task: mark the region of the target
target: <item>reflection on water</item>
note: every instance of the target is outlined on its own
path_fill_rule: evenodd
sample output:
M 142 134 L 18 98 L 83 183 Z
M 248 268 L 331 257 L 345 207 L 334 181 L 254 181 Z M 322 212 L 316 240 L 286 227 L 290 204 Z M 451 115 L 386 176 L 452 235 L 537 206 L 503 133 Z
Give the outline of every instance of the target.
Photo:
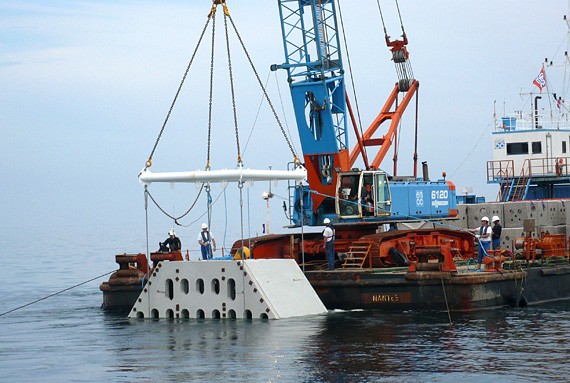
M 568 335 L 570 331 L 570 302 L 563 302 L 520 309 L 513 308 L 466 314 L 453 314 L 451 325 L 446 313 L 392 312 L 369 311 L 335 312 L 327 315 L 273 321 L 213 320 L 130 320 L 101 310 L 102 295 L 98 289 L 101 279 L 0 317 L 0 381 L 13 382 L 84 382 L 101 381 L 124 382 L 378 382 L 567 382 L 570 375 Z M 106 258 L 114 256 L 116 243 L 78 253 L 44 240 L 43 259 L 40 264 L 32 262 L 22 253 L 5 266 L 0 292 L 0 307 L 2 312 L 106 272 L 112 263 Z M 83 243 L 93 243 L 84 238 Z
M 450 326 L 446 314 L 409 312 L 399 314 L 363 311 L 332 313 L 322 316 L 274 321 L 188 320 L 129 320 L 103 314 L 104 327 L 100 332 L 110 346 L 104 351 L 114 356 L 107 372 L 116 379 L 150 381 L 209 381 L 221 379 L 225 381 L 303 381 L 310 382 L 397 381 L 438 381 L 442 382 L 471 381 L 525 382 L 532 381 L 565 381 L 570 370 L 566 362 L 569 348 L 566 340 L 570 325 L 566 318 L 570 308 L 567 303 L 548 306 L 499 310 L 461 316 Z

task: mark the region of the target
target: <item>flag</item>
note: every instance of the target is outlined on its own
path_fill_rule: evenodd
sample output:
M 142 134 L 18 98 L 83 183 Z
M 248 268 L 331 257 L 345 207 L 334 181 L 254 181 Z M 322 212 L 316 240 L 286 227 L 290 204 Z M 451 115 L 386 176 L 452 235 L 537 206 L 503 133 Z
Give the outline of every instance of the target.
M 547 86 L 546 82 L 546 78 L 544 68 L 543 66 L 540 72 L 537 77 L 533 80 L 533 84 L 537 86 L 539 89 L 542 94 L 542 89 Z

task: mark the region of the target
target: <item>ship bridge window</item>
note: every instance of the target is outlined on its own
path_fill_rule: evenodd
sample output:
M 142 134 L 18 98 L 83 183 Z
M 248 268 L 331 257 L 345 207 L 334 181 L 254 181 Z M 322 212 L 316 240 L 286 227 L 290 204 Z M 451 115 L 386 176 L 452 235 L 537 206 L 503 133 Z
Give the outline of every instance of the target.
M 566 141 L 562 141 L 562 153 L 566 153 L 567 149 L 566 148 Z
M 538 154 L 542 153 L 542 147 L 541 142 L 532 142 L 532 153 L 534 154 Z
M 520 142 L 516 143 L 508 143 L 507 146 L 507 153 L 508 155 L 527 154 L 529 153 L 529 149 L 528 144 L 527 142 Z

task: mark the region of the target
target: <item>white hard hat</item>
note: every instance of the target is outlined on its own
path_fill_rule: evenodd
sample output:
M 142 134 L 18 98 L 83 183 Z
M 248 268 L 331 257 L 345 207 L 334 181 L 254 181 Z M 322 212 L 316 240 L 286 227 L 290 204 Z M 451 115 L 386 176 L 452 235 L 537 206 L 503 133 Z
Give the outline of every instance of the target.
M 500 221 L 500 218 L 499 217 L 495 215 L 495 216 L 492 217 L 492 222 L 499 221 Z
M 174 229 L 172 229 L 169 231 L 169 235 L 175 235 L 175 233 Z
M 489 222 L 489 218 L 486 216 L 485 216 L 481 218 L 481 221 L 485 221 Z
M 330 224 L 330 222 L 331 222 L 329 218 L 325 218 L 323 221 L 324 224 Z
M 203 223 L 201 227 L 203 228 L 201 229 L 207 229 L 208 227 L 209 226 L 205 223 Z

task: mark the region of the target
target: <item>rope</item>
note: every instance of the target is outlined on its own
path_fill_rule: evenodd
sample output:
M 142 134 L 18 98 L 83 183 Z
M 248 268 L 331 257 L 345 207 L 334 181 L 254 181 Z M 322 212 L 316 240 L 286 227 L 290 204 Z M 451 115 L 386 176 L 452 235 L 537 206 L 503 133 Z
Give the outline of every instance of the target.
M 261 110 L 262 105 L 263 105 L 264 98 L 262 95 L 257 111 L 251 130 L 249 134 L 245 145 L 243 151 L 244 155 L 247 150 L 248 146 L 254 130 Z M 269 72 L 265 83 L 265 86 L 267 86 L 271 72 Z
M 249 54 L 241 37 L 233 20 L 231 16 L 228 17 L 238 39 L 247 58 L 257 80 L 271 109 L 282 134 L 285 139 L 288 146 L 295 160 L 296 165 L 299 161 L 294 149 L 289 138 L 286 133 L 281 122 L 262 82 L 255 67 Z
M 177 221 L 182 218 L 186 216 L 194 207 L 200 196 L 205 184 L 203 182 L 200 190 L 191 206 L 190 207 L 185 213 L 178 217 L 175 217 L 166 212 L 157 202 L 146 188 L 145 189 L 145 193 L 149 196 L 152 201 L 157 207 L 161 212 L 174 221 L 177 225 L 182 226 Z
M 207 200 L 207 222 L 209 230 L 211 227 L 211 215 L 212 211 L 211 210 L 212 200 L 210 192 L 210 187 L 209 182 L 206 186 Z
M 486 127 L 486 128 L 479 137 L 471 149 L 465 156 L 463 160 L 457 165 L 456 169 L 449 173 L 449 178 L 453 178 L 455 174 L 459 173 L 458 172 L 474 152 L 477 148 L 483 138 L 492 128 L 493 125 L 491 121 L 489 121 Z
M 442 286 L 444 297 L 445 302 L 449 321 L 450 324 L 453 324 L 450 310 L 445 287 L 443 278 L 443 274 L 441 272 L 441 264 L 440 266 L 440 275 Z
M 201 220 L 201 218 L 205 216 L 208 212 L 207 210 L 203 213 L 193 221 L 186 225 L 184 225 L 178 222 L 176 222 L 177 225 L 183 227 L 189 227 Z M 218 201 L 222 194 L 222 192 L 220 192 L 210 205 L 213 205 Z M 228 186 L 225 186 L 223 192 L 225 192 L 225 188 Z
M 90 282 L 108 275 L 113 273 L 117 270 L 114 270 L 100 275 L 78 284 L 51 294 L 44 297 L 28 303 L 10 310 L 2 313 L 0 313 L 0 317 L 5 315 L 21 309 L 23 308 L 39 302 L 73 289 Z
M 152 159 L 154 154 L 171 114 L 179 95 L 188 73 L 195 57 L 202 40 L 206 31 L 208 25 L 209 25 L 210 18 L 209 16 L 199 38 L 197 45 L 194 51 L 188 64 L 180 84 L 177 90 L 166 117 L 164 121 L 156 141 L 150 154 L 145 166 L 147 168 L 152 166 Z
M 274 77 L 276 84 L 278 94 L 282 112 L 285 124 L 285 126 L 287 129 L 288 136 L 292 136 L 291 132 L 290 131 L 287 119 L 287 114 L 285 111 L 282 94 L 281 95 L 279 81 L 277 77 L 277 72 L 274 72 Z

